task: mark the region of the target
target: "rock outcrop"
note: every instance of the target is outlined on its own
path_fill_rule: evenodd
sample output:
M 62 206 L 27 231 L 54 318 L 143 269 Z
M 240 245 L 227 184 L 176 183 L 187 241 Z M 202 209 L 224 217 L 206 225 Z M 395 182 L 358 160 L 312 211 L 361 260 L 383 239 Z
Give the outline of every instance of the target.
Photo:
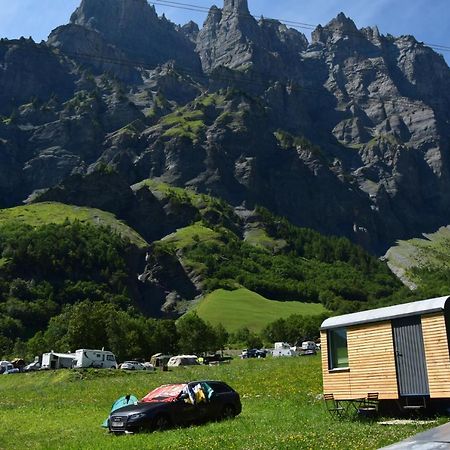
M 195 71 L 199 69 L 198 57 L 194 51 L 194 45 L 184 34 L 177 31 L 174 25 L 164 17 L 158 18 L 154 7 L 150 6 L 146 0 L 82 0 L 81 4 L 72 15 L 68 26 L 60 27 L 53 31 L 49 38 L 49 43 L 71 53 L 74 58 L 83 60 L 85 53 L 91 54 L 94 50 L 97 60 L 93 64 L 102 70 L 109 66 L 118 69 L 122 66 L 152 68 L 169 60 L 174 60 L 178 65 Z
M 294 69 L 301 52 L 305 50 L 308 44 L 306 37 L 294 29 L 289 29 L 278 21 L 262 19 L 258 22 L 249 12 L 247 0 L 225 0 L 223 10 L 215 6 L 211 7 L 207 18 L 197 37 L 197 52 L 199 53 L 203 69 L 207 72 L 222 66 L 232 69 L 245 70 L 251 70 L 258 76 L 271 76 L 276 75 L 283 78 Z
M 212 6 L 201 30 L 193 22 L 178 27 L 159 15 L 145 0 L 83 0 L 69 22 L 53 31 L 47 43 L 37 44 L 27 39 L 0 42 L 0 200 L 2 207 L 18 204 L 36 190 L 47 189 L 78 177 L 92 176 L 92 184 L 102 167 L 109 166 L 129 185 L 150 177 L 220 196 L 235 205 L 262 205 L 300 225 L 315 228 L 325 233 L 345 235 L 376 252 L 383 252 L 391 242 L 434 230 L 450 221 L 450 70 L 443 57 L 410 36 L 383 36 L 376 27 L 358 29 L 353 21 L 341 13 L 329 23 L 314 30 L 310 43 L 303 34 L 277 21 L 251 17 L 246 0 L 226 0 L 222 8 Z M 136 192 L 122 217 L 153 217 L 167 225 L 148 229 L 149 237 L 176 225 L 175 213 L 167 223 L 167 204 L 154 208 L 158 202 L 143 191 Z M 91 193 L 78 185 L 79 194 L 63 196 L 89 205 Z

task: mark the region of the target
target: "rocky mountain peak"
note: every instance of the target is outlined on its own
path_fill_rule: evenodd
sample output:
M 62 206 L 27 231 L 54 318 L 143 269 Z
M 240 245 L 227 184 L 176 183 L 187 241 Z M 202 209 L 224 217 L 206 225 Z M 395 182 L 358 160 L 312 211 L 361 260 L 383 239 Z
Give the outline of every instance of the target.
M 207 17 L 204 24 L 204 28 L 208 28 L 209 26 L 213 26 L 219 24 L 222 18 L 222 10 L 215 5 L 213 5 L 210 9 Z
M 247 0 L 224 0 L 223 14 L 227 14 L 236 13 L 238 14 L 249 15 L 250 13 Z
M 70 20 L 72 24 L 80 25 L 100 32 L 107 35 L 113 34 L 117 30 L 121 30 L 133 26 L 138 27 L 143 25 L 147 26 L 158 21 L 158 17 L 154 8 L 148 4 L 146 0 L 82 0 L 81 4 L 72 15 Z
M 348 18 L 345 14 L 341 12 L 325 26 L 323 28 L 320 24 L 312 34 L 312 39 L 313 43 L 319 42 L 326 43 L 331 39 L 340 38 L 344 36 L 349 36 L 351 37 L 359 34 L 359 31 L 352 19 Z
M 149 5 L 148 0 L 82 0 L 80 5 L 71 16 L 70 24 L 58 28 L 51 33 L 48 44 L 73 53 L 92 53 L 100 57 L 106 55 L 111 58 L 118 59 L 129 59 L 136 61 L 143 62 L 149 66 L 155 66 L 173 60 L 192 70 L 200 68 L 199 60 L 195 53 L 192 34 L 197 34 L 192 27 L 183 33 L 172 23 L 164 17 L 159 18 L 154 7 Z M 114 70 L 118 77 L 122 77 Z

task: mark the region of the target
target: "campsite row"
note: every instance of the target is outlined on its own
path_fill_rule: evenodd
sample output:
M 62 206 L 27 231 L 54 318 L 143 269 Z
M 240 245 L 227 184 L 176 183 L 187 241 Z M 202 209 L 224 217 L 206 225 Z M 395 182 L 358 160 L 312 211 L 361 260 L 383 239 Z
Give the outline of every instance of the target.
M 224 356 L 217 354 L 198 357 L 197 355 L 165 355 L 158 353 L 151 357 L 150 362 L 128 361 L 118 364 L 116 357 L 111 351 L 103 350 L 79 349 L 72 353 L 60 353 L 52 351 L 44 354 L 40 357 L 37 356 L 33 362 L 27 365 L 23 359 L 16 359 L 12 362 L 6 361 L 0 361 L 0 374 L 6 374 L 44 370 L 54 370 L 67 368 L 80 369 L 84 368 L 138 370 L 154 370 L 159 367 L 163 368 L 203 364 L 217 364 L 229 362 L 232 358 L 231 356 Z M 273 349 L 246 349 L 239 355 L 241 359 L 254 358 L 265 358 L 268 353 L 275 357 L 285 357 L 307 355 L 314 355 L 321 345 L 310 341 L 302 342 L 302 346 L 293 346 L 284 342 L 276 342 Z

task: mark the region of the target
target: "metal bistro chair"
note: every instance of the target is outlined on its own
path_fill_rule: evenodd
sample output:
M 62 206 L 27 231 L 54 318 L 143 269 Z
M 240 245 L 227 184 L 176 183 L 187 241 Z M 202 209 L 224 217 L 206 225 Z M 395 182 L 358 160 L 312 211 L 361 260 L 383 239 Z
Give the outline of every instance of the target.
M 369 419 L 374 419 L 378 415 L 379 399 L 379 393 L 368 393 L 366 398 L 363 403 L 358 409 L 358 413 L 361 417 Z
M 324 397 L 325 404 L 328 411 L 332 416 L 341 418 L 345 413 L 345 408 L 339 405 L 339 402 L 335 399 L 333 394 L 324 394 L 323 399 Z

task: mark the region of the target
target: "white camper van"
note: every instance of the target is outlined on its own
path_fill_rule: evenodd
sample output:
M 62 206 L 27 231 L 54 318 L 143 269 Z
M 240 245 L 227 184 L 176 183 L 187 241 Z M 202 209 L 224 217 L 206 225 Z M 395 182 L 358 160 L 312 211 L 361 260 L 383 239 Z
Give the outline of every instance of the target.
M 79 349 L 75 352 L 74 366 L 72 367 L 77 368 L 108 368 L 117 369 L 117 363 L 115 355 L 112 352 L 103 350 Z
M 42 355 L 42 359 L 41 370 L 49 369 L 53 370 L 65 368 L 71 368 L 76 354 L 70 353 L 66 354 L 62 353 L 49 352 Z
M 290 344 L 283 342 L 278 342 L 274 344 L 273 357 L 281 357 L 285 356 L 287 357 L 295 356 L 299 355 L 295 348 L 290 346 Z

